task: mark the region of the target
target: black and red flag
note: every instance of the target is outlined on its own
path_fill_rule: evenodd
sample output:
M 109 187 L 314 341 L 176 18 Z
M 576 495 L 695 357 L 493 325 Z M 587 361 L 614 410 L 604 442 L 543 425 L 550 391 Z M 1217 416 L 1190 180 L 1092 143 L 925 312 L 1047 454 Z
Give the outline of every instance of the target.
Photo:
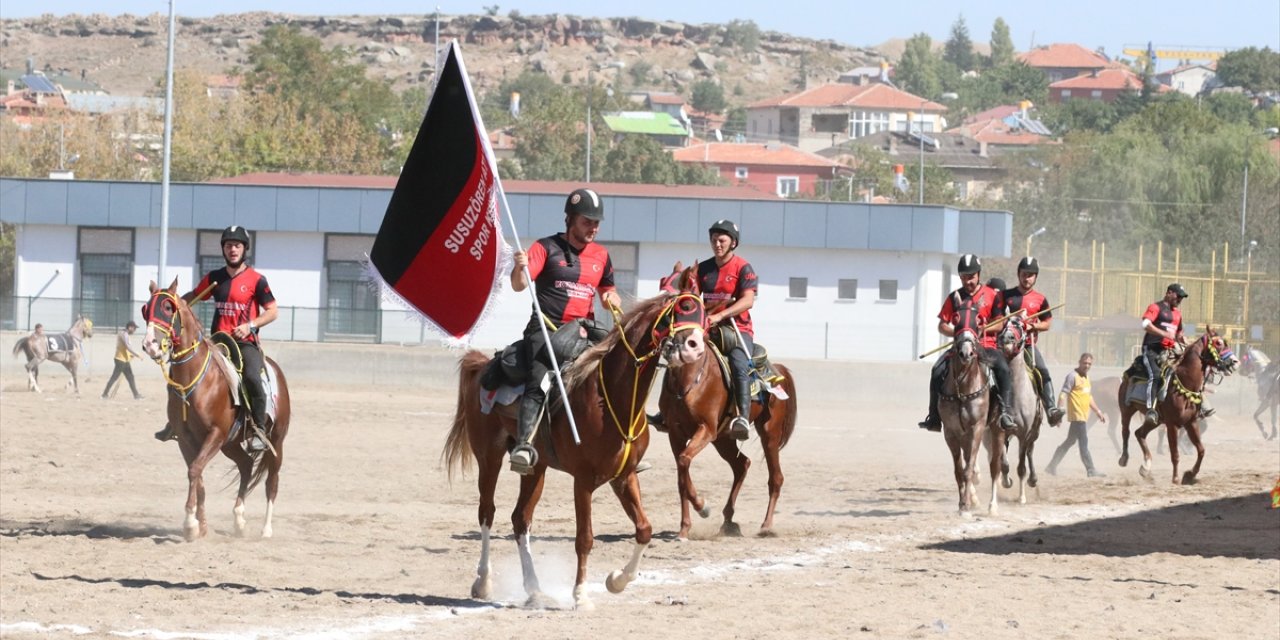
M 505 264 L 511 253 L 503 240 L 498 215 L 498 180 L 496 165 L 456 41 L 451 43 L 446 51 L 426 114 L 396 185 L 370 255 L 370 264 L 393 296 L 422 314 L 428 323 L 450 339 L 466 342 L 480 323 L 500 287 Z

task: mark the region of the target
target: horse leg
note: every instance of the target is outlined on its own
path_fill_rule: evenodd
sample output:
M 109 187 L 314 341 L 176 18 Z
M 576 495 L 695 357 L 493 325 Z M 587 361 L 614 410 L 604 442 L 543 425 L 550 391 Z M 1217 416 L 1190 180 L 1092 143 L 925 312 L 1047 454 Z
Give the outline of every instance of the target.
M 782 424 L 784 419 L 782 415 L 771 415 L 762 432 L 761 444 L 764 452 L 768 475 L 768 483 L 769 499 L 765 517 L 760 529 L 760 536 L 773 536 L 773 519 L 777 503 L 784 480 L 784 476 L 780 464 L 780 452 Z
M 1028 472 L 1028 459 L 1029 453 L 1027 439 L 1023 437 L 1019 437 L 1019 450 L 1018 457 L 1019 463 L 1017 468 L 1019 481 L 1018 500 L 1019 504 L 1026 505 L 1026 491 Z
M 1186 427 L 1186 436 L 1194 447 L 1197 455 L 1196 461 L 1193 467 L 1182 476 L 1182 484 L 1196 484 L 1198 475 L 1204 457 L 1205 451 L 1198 423 L 1194 421 Z
M 33 361 L 29 361 L 26 367 L 28 378 L 28 389 L 36 392 L 37 393 L 43 393 L 38 383 L 38 362 Z
M 697 510 L 702 518 L 708 517 L 710 512 L 702 498 L 698 494 L 692 480 L 690 471 L 692 460 L 706 447 L 712 436 L 710 430 L 701 424 L 685 445 L 681 441 L 681 436 L 676 433 L 677 429 L 672 428 L 668 435 L 677 465 L 677 482 L 681 505 L 681 519 L 677 539 L 684 541 L 688 540 L 691 523 L 690 505 Z
M 577 560 L 577 568 L 573 593 L 576 610 L 592 610 L 594 605 L 587 595 L 585 586 L 587 569 L 587 561 L 593 546 L 592 506 L 591 502 L 594 489 L 591 478 L 574 477 L 574 495 L 576 526 L 575 549 Z
M 960 515 L 965 516 L 970 505 L 966 480 L 968 475 L 965 466 L 965 462 L 968 458 L 963 442 L 958 435 L 952 435 L 952 432 L 944 430 L 944 436 L 951 454 L 953 465 L 954 478 L 956 482 L 959 496 L 958 511 Z
M 1139 472 L 1142 477 L 1150 479 L 1151 477 L 1152 453 L 1145 439 L 1147 435 L 1159 425 L 1159 422 L 1155 425 L 1147 426 L 1145 424 L 1137 429 L 1134 434 L 1136 440 L 1142 452 L 1143 459 L 1139 469 Z
M 478 455 L 478 486 L 480 498 L 478 509 L 478 520 L 481 536 L 481 555 L 476 569 L 477 574 L 471 590 L 472 598 L 488 600 L 492 593 L 491 563 L 490 559 L 491 531 L 496 511 L 494 496 L 500 475 L 502 462 L 502 448 L 491 449 L 482 460 Z
M 245 508 L 245 499 L 247 495 L 253 469 L 253 459 L 239 447 L 230 447 L 226 455 L 233 460 L 238 469 L 240 481 L 233 509 L 234 523 L 234 536 L 239 537 L 244 537 L 246 527 Z
M 1121 467 L 1126 467 L 1129 460 L 1129 448 L 1130 428 L 1129 423 L 1134 411 L 1129 408 L 1124 408 L 1121 413 L 1122 439 L 1121 456 L 1117 464 Z
M 736 500 L 742 487 L 751 462 L 749 458 L 738 450 L 737 442 L 730 438 L 719 438 L 712 443 L 721 457 L 730 465 L 733 476 L 731 488 L 723 510 L 724 520 L 721 529 L 721 535 L 733 537 L 742 537 L 741 528 L 734 520 Z
M 621 593 L 637 576 L 640 560 L 652 537 L 652 528 L 642 508 L 640 489 L 636 473 L 630 473 L 612 481 L 611 485 L 623 508 L 635 526 L 635 544 L 631 558 L 622 570 L 616 570 L 610 573 L 606 579 L 606 587 L 610 593 Z
M 1172 484 L 1179 484 L 1178 468 L 1180 459 L 1180 453 L 1178 445 L 1178 427 L 1172 423 L 1166 426 L 1166 433 L 1170 451 L 1170 455 L 1172 466 Z
M 989 428 L 985 430 L 979 427 L 975 429 L 973 442 L 971 446 L 971 457 L 968 463 L 969 477 L 969 490 L 971 494 L 976 495 L 976 465 L 984 438 L 988 450 L 989 466 L 991 477 L 991 489 L 988 513 L 993 516 L 998 515 L 998 496 L 999 484 L 996 479 L 1001 469 L 1007 467 L 1006 454 L 1006 442 L 1004 436 L 999 429 Z
M 537 608 L 546 608 L 555 602 L 541 592 L 533 563 L 529 533 L 534 511 L 542 493 L 545 479 L 545 467 L 538 465 L 532 475 L 522 476 L 518 497 L 511 517 L 522 569 L 524 587 L 528 598 L 525 606 Z

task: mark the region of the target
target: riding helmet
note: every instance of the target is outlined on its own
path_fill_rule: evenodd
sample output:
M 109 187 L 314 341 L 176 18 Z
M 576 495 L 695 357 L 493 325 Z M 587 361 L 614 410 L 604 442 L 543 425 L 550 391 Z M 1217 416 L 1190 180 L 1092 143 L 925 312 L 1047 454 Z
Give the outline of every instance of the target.
M 1033 274 L 1039 274 L 1039 267 L 1037 259 L 1031 256 L 1027 256 L 1021 259 L 1017 267 L 1017 271 L 1020 273 L 1025 272 Z
M 957 273 L 961 275 L 967 275 L 981 272 L 982 268 L 980 259 L 975 254 L 965 254 L 960 257 L 957 269 Z
M 580 215 L 590 220 L 599 221 L 604 220 L 604 207 L 601 198 L 594 190 L 587 188 L 575 189 L 568 197 L 565 206 L 565 214 Z
M 713 236 L 717 233 L 721 233 L 729 236 L 733 243 L 734 248 L 738 247 L 740 235 L 737 224 L 730 220 L 726 219 L 721 219 L 712 224 L 708 231 L 709 235 Z
M 234 241 L 242 243 L 246 251 L 250 248 L 250 237 L 246 229 L 238 225 L 233 225 L 228 227 L 222 232 L 220 244 L 224 244 L 229 241 Z
M 998 277 L 993 277 L 988 280 L 987 285 L 990 288 L 997 291 L 1003 291 L 1007 289 L 1007 286 L 1004 280 Z

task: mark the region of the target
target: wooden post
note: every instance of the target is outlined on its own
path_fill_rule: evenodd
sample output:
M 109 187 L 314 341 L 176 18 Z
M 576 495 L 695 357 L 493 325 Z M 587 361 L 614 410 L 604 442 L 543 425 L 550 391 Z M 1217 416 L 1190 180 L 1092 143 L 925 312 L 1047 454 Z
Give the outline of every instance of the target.
M 1097 242 L 1095 238 L 1091 243 L 1090 283 L 1089 292 L 1089 316 L 1093 318 L 1096 314 L 1095 291 L 1097 287 L 1096 279 L 1097 255 Z
M 1244 294 L 1242 304 L 1242 324 L 1244 328 L 1245 336 L 1245 340 L 1249 339 L 1250 324 L 1249 323 L 1249 307 L 1252 271 L 1251 264 L 1253 259 L 1250 252 L 1246 258 L 1246 268 L 1244 290 Z
M 1180 247 L 1175 249 L 1174 278 L 1175 282 L 1181 278 L 1180 273 Z
M 1214 314 L 1214 292 L 1216 279 L 1217 251 L 1214 249 L 1211 259 L 1211 270 L 1209 276 L 1209 291 L 1207 303 L 1207 315 L 1208 323 L 1204 326 L 1212 326 L 1212 322 Z
M 1098 315 L 1101 316 L 1105 315 L 1106 287 L 1106 245 L 1104 241 L 1101 245 L 1101 255 L 1099 277 L 1099 290 L 1103 293 L 1100 297 L 1099 309 Z

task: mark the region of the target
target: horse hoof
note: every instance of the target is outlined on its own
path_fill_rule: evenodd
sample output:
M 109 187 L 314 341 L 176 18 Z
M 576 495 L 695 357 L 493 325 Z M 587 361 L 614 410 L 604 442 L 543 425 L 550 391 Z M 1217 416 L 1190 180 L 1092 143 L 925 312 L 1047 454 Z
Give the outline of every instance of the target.
M 557 605 L 556 601 L 551 598 L 542 592 L 538 591 L 530 594 L 524 605 L 526 608 L 541 609 L 548 609 L 553 608 Z M 579 607 L 581 601 L 579 599 Z
M 704 505 L 702 508 L 697 510 L 698 515 L 703 519 L 707 518 L 711 515 L 712 511 L 710 505 Z
M 1034 477 L 1030 478 L 1029 478 L 1027 482 L 1028 486 L 1032 488 L 1036 488 L 1038 484 L 1038 479 Z
M 731 522 L 725 522 L 721 528 L 721 535 L 728 537 L 742 537 L 741 527 L 737 523 Z
M 1006 489 L 1013 487 L 1013 482 L 1011 478 L 1006 475 L 1002 477 L 1001 485 Z
M 623 592 L 630 582 L 624 575 L 621 570 L 615 570 L 608 575 L 605 581 L 606 587 L 610 593 L 618 594 Z
M 1121 467 L 1126 467 L 1129 460 L 1130 459 L 1127 453 L 1121 456 L 1117 464 Z
M 1197 483 L 1197 477 L 1190 472 L 1186 472 L 1182 478 L 1182 485 L 1193 485 Z
M 595 604 L 587 597 L 584 596 L 579 599 L 575 600 L 575 610 L 582 611 L 595 611 Z
M 473 584 L 471 590 L 471 597 L 475 599 L 484 600 L 490 600 L 492 593 L 492 584 L 490 580 L 478 578 Z
M 758 533 L 756 537 L 765 538 L 774 538 L 778 537 L 778 533 L 770 527 L 762 527 Z

